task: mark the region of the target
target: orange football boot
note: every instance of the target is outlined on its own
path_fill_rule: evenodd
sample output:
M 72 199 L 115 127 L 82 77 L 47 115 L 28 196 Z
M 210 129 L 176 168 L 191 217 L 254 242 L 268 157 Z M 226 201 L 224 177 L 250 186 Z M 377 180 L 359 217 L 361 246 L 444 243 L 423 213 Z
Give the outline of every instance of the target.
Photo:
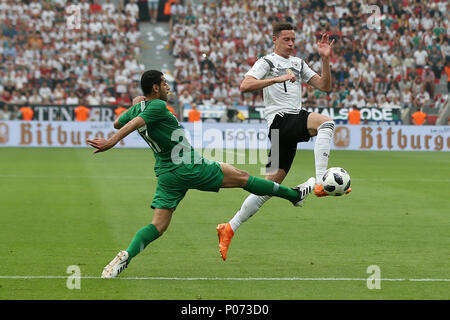
M 234 236 L 234 232 L 231 227 L 232 226 L 228 223 L 224 224 L 219 224 L 216 229 L 218 234 L 219 240 L 219 250 L 223 260 L 225 261 L 227 257 L 227 252 L 231 241 L 233 236 Z
M 321 197 L 328 196 L 328 195 L 321 184 L 315 184 L 314 193 L 317 197 Z
M 324 189 L 323 186 L 324 185 L 316 184 L 315 183 L 315 187 L 314 192 L 317 197 L 321 197 L 328 196 L 328 195 Z M 345 194 L 349 194 L 352 190 L 350 187 L 345 193 Z

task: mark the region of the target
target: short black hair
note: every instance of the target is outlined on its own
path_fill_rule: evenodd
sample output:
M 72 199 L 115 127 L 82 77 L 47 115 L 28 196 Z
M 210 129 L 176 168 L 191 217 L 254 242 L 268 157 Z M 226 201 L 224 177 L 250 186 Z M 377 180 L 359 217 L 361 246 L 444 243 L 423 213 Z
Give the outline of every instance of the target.
M 152 93 L 153 87 L 155 84 L 159 86 L 161 85 L 163 73 L 157 70 L 149 70 L 144 72 L 141 78 L 141 87 L 143 94 L 147 96 L 148 95 Z
M 294 26 L 290 23 L 284 22 L 280 22 L 273 25 L 273 34 L 274 36 L 278 36 L 283 30 L 295 30 Z

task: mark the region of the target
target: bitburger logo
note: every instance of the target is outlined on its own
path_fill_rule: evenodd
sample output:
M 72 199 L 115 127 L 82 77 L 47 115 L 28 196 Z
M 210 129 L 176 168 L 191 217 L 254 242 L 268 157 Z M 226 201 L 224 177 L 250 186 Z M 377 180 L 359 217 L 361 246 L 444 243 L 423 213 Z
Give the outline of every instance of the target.
M 8 142 L 9 136 L 9 128 L 7 124 L 2 122 L 0 122 L 0 144 L 4 144 Z
M 340 126 L 336 127 L 334 135 L 334 142 L 335 146 L 340 147 L 345 147 L 349 146 L 350 142 L 350 132 L 349 128 L 343 126 Z

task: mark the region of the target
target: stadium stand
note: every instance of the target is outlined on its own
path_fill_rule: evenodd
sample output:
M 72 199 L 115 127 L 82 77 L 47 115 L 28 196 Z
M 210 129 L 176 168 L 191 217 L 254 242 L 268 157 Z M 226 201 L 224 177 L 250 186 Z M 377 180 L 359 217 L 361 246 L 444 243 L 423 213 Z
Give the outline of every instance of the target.
M 322 32 L 329 32 L 336 41 L 332 63 L 333 91 L 328 95 L 312 90 L 304 90 L 304 105 L 341 108 L 349 105 L 398 108 L 407 113 L 420 106 L 430 113 L 437 114 L 448 99 L 447 74 L 444 67 L 450 61 L 450 50 L 448 34 L 448 21 L 449 3 L 445 1 L 371 1 L 380 8 L 380 15 L 373 14 L 357 1 L 274 1 L 270 0 L 238 1 L 220 1 L 177 4 L 176 11 L 172 13 L 171 49 L 175 59 L 175 75 L 178 95 L 191 97 L 192 101 L 208 111 L 208 105 L 220 105 L 225 100 L 235 106 L 255 107 L 261 104 L 260 93 L 242 95 L 235 92 L 244 74 L 258 58 L 272 50 L 271 26 L 274 21 L 286 21 L 294 23 L 297 28 L 297 56 L 304 58 L 315 71 L 320 72 L 321 64 L 315 49 L 315 44 Z M 228 92 L 225 98 L 216 94 L 218 88 L 224 86 Z M 221 105 L 224 111 L 230 105 Z M 188 111 L 190 104 L 183 104 Z
M 336 40 L 332 62 L 333 90 L 329 95 L 305 86 L 303 101 L 305 106 L 328 108 L 339 108 L 353 106 L 399 109 L 406 124 L 415 109 L 419 106 L 434 119 L 448 102 L 450 53 L 448 21 L 449 3 L 445 1 L 370 1 L 380 8 L 380 15 L 372 13 L 358 1 L 340 0 L 322 1 L 262 0 L 160 0 L 158 8 L 159 12 L 158 21 L 166 21 L 168 16 L 170 33 L 167 46 L 175 62 L 171 66 L 175 92 L 170 102 L 181 119 L 187 120 L 192 103 L 196 104 L 203 117 L 225 122 L 260 119 L 261 93 L 240 94 L 239 85 L 245 73 L 258 58 L 272 51 L 272 22 L 285 21 L 294 23 L 297 29 L 297 55 L 305 60 L 315 71 L 320 72 L 321 64 L 314 45 L 321 33 L 327 31 Z M 149 66 L 149 57 L 142 58 L 141 30 L 157 30 L 158 25 L 149 22 L 148 7 L 144 1 L 130 0 L 84 0 L 74 1 L 0 0 L 0 17 L 2 21 L 0 53 L 0 103 L 19 106 L 41 104 L 108 105 L 114 107 L 128 103 L 132 96 L 140 95 L 138 83 L 141 72 Z M 78 17 L 82 22 L 78 28 L 71 29 L 67 15 L 74 16 L 70 23 L 76 23 Z M 68 8 L 75 5 L 80 11 L 67 12 Z
M 34 103 L 53 104 L 79 103 L 80 100 L 88 100 L 89 104 L 116 104 L 123 94 L 129 95 L 134 93 L 140 74 L 145 68 L 139 61 L 140 56 L 138 13 L 132 4 L 115 3 L 108 0 L 101 2 L 97 0 L 91 1 L 82 0 L 73 2 L 63 0 L 47 1 L 23 1 L 3 0 L 0 4 L 0 16 L 2 21 L 0 54 L 1 58 L 0 76 L 2 80 L 0 88 L 2 101 L 12 104 Z M 79 28 L 70 28 L 70 23 L 77 23 L 76 19 L 80 20 Z M 74 17 L 70 22 L 66 17 L 69 13 Z M 76 7 L 70 12 L 70 6 Z

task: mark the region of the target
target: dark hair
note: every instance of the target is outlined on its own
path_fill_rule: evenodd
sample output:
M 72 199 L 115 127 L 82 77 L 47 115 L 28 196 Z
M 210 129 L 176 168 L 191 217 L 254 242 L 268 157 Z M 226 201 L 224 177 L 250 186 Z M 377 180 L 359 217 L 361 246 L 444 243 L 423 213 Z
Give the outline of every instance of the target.
M 161 85 L 163 73 L 159 71 L 155 70 L 149 70 L 144 72 L 141 78 L 141 88 L 144 95 L 148 95 L 152 93 L 153 87 L 155 84 L 159 86 Z
M 273 34 L 274 36 L 278 36 L 283 30 L 295 30 L 293 25 L 289 23 L 284 22 L 280 22 L 273 25 Z

